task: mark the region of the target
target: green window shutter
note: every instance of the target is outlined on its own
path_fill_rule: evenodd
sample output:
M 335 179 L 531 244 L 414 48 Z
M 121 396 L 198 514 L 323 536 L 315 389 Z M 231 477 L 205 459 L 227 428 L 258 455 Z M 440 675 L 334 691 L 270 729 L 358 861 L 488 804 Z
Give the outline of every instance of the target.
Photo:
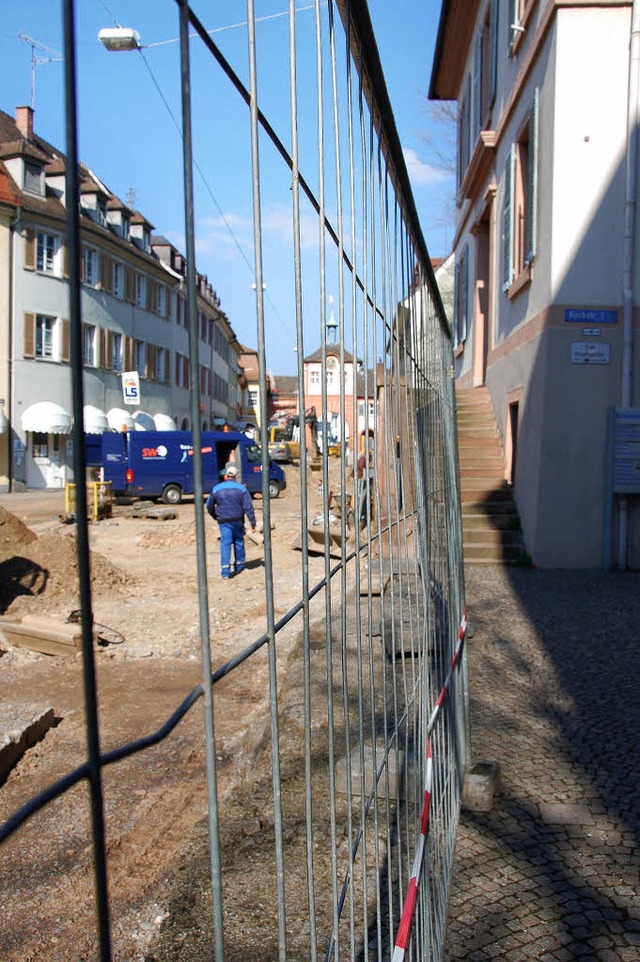
M 495 101 L 497 89 L 498 46 L 498 14 L 499 0 L 491 0 L 490 13 L 490 37 L 489 41 L 490 59 L 490 77 L 489 100 L 488 106 L 492 107 Z
M 453 323 L 454 347 L 458 347 L 459 339 L 458 335 L 459 327 L 460 301 L 460 275 L 461 261 L 460 256 L 456 255 L 454 278 L 454 314 Z
M 513 258 L 513 239 L 514 233 L 513 229 L 514 209 L 514 183 L 515 147 L 511 144 L 505 165 L 504 188 L 504 199 L 502 229 L 503 251 L 503 290 L 508 289 L 512 282 L 514 269 Z
M 539 104 L 539 90 L 536 88 L 530 114 L 529 127 L 529 140 L 526 205 L 526 254 L 525 263 L 530 264 L 536 254 L 537 216 L 537 181 L 538 159 L 538 126 Z
M 474 119 L 474 142 L 478 138 L 482 127 L 484 107 L 483 100 L 482 80 L 483 72 L 483 29 L 481 26 L 476 35 L 474 58 L 473 95 Z
M 469 251 L 468 245 L 465 245 L 462 269 L 463 274 L 462 279 L 462 318 L 461 341 L 465 341 L 468 333 L 469 319 Z

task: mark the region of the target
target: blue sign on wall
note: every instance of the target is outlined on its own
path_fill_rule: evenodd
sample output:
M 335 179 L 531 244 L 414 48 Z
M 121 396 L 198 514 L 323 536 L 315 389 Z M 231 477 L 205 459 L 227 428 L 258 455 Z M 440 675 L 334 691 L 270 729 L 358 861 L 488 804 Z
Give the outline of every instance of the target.
M 618 322 L 618 311 L 605 309 L 565 309 L 565 322 L 596 324 L 614 324 Z
M 640 493 L 640 410 L 619 408 L 614 410 L 613 433 L 614 470 L 613 487 L 614 493 L 625 493 L 636 494 Z

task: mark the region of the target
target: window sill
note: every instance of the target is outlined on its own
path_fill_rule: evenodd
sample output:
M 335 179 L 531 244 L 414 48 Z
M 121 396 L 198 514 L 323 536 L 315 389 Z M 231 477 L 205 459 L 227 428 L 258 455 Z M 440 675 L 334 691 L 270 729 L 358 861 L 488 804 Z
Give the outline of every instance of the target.
M 460 342 L 454 349 L 454 358 L 456 359 L 463 355 L 464 351 L 464 342 Z
M 531 265 L 527 265 L 523 269 L 517 276 L 507 290 L 507 295 L 510 300 L 514 298 L 526 287 L 530 284 L 532 274 Z

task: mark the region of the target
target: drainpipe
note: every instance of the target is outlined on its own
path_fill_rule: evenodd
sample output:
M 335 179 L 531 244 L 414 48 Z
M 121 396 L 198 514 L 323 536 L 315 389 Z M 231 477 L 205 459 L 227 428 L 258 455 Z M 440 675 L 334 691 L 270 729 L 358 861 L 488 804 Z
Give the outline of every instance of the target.
M 8 426 L 7 475 L 9 492 L 13 492 L 14 488 L 13 467 L 14 458 L 13 453 L 13 423 L 14 365 L 13 349 L 14 337 L 15 278 L 14 274 L 15 266 L 14 247 L 16 232 L 19 230 L 22 218 L 22 206 L 17 206 L 14 217 L 10 225 L 8 259 L 9 257 L 8 272 L 9 284 L 8 301 L 7 350 L 7 416 Z
M 630 43 L 626 164 L 624 245 L 623 280 L 623 345 L 621 383 L 621 404 L 623 408 L 631 406 L 633 389 L 633 301 L 635 274 L 634 268 L 636 217 L 636 194 L 638 131 L 640 120 L 640 0 L 633 0 Z M 629 507 L 627 495 L 620 497 L 619 516 L 618 567 L 623 570 L 627 569 L 628 557 Z

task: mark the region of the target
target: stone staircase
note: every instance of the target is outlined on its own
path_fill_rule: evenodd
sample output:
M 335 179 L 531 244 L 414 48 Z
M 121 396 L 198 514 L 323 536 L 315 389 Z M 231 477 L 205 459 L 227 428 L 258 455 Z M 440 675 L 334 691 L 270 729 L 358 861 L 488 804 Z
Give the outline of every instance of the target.
M 488 391 L 485 387 L 456 390 L 457 421 L 459 452 L 464 563 L 469 564 L 522 564 L 526 557 L 516 505 L 513 500 L 510 487 L 504 480 L 504 461 L 501 442 L 498 432 Z

